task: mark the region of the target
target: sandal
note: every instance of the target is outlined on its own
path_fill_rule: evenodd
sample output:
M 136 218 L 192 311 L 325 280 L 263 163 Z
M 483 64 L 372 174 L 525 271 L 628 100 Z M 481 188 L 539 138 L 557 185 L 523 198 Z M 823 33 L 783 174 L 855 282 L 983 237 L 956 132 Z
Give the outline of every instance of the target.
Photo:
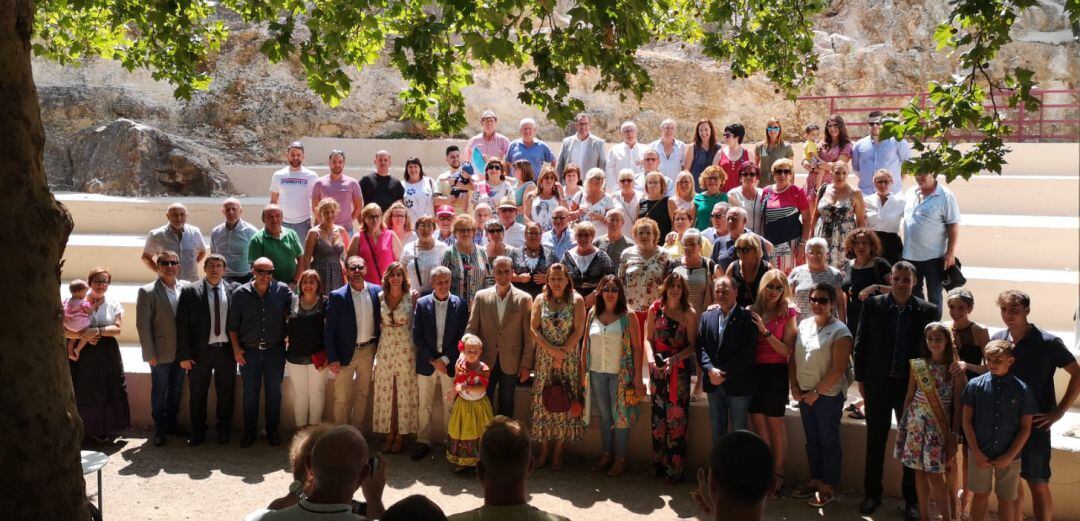
M 404 436 L 397 436 L 394 440 L 390 448 L 389 453 L 394 454 L 398 454 L 402 452 L 404 448 Z
M 623 457 L 623 459 L 616 459 L 610 469 L 607 473 L 607 476 L 612 477 L 617 477 L 623 474 L 625 467 L 626 461 Z
M 778 473 L 773 474 L 775 478 L 773 490 L 773 495 L 779 495 L 784 486 L 786 479 L 785 475 Z
M 614 461 L 613 455 L 609 453 L 604 453 L 599 461 L 591 467 L 591 471 L 601 471 L 606 469 L 611 466 Z
M 864 413 L 863 413 L 857 409 L 848 413 L 848 417 L 857 420 L 865 420 L 866 417 Z
M 818 491 L 808 500 L 808 505 L 817 508 L 822 508 L 835 500 L 835 494 L 830 492 L 828 494 Z
M 791 493 L 791 497 L 797 499 L 804 499 L 809 498 L 814 495 L 817 491 L 816 487 L 809 484 L 803 484 L 796 487 Z

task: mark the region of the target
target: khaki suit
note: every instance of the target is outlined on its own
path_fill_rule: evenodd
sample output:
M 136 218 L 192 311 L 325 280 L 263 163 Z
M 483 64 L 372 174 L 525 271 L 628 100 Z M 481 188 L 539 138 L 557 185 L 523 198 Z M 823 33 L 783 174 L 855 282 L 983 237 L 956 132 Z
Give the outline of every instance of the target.
M 535 342 L 530 330 L 532 297 L 526 292 L 513 286 L 508 294 L 503 318 L 499 321 L 497 289 L 492 287 L 477 292 L 467 327 L 467 332 L 477 335 L 484 344 L 482 359 L 491 369 L 487 393 L 497 414 L 514 417 L 514 394 L 519 381 L 518 374 L 520 368 L 530 369 L 534 366 Z

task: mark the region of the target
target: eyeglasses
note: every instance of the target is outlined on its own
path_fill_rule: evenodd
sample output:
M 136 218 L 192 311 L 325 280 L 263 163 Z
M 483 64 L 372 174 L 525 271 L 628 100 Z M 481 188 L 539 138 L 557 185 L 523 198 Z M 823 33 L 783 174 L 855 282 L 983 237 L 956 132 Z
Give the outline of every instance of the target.
M 502 169 L 503 168 L 499 165 L 488 165 L 486 168 L 486 170 L 497 170 L 501 171 Z
M 773 172 L 774 175 L 789 175 L 793 172 L 792 171 L 791 169 L 775 169 Z
M 346 269 L 351 272 L 359 272 L 364 271 L 366 270 L 366 266 L 362 265 L 354 265 L 346 267 L 348 268 Z
M 738 177 L 755 177 L 759 176 L 755 173 L 749 172 L 740 172 Z
M 633 179 L 620 179 L 618 182 L 621 184 L 633 183 Z
M 452 220 L 452 216 L 442 215 L 443 216 L 438 216 L 437 219 L 441 221 L 450 221 Z
M 810 303 L 815 304 L 823 305 L 831 303 L 831 299 L 826 297 L 809 297 L 808 299 Z
M 874 180 L 874 184 L 892 184 L 892 179 L 886 178 L 882 179 Z
M 275 271 L 272 267 L 271 269 L 258 269 L 254 270 L 255 275 L 264 276 L 272 275 Z
M 601 289 L 600 291 L 606 293 L 618 293 L 620 289 L 616 286 L 609 286 Z
M 536 231 L 529 231 L 525 232 L 526 237 L 527 236 L 538 236 L 542 235 L 542 232 Z
M 110 280 L 106 279 L 96 279 L 88 281 L 91 284 L 110 284 L 111 282 Z
M 711 214 L 710 217 L 716 219 L 721 219 L 725 217 L 725 214 L 723 213 L 713 213 L 715 214 Z
M 868 121 L 867 124 L 872 127 L 875 126 L 881 126 L 883 123 L 880 121 Z
M 177 266 L 181 263 L 178 261 L 167 260 L 163 261 L 158 261 L 157 263 L 158 265 L 164 267 Z
M 733 134 L 729 133 L 724 133 L 723 136 L 725 138 L 729 138 L 733 137 Z
M 500 228 L 489 228 L 485 230 L 485 231 L 490 234 L 504 233 L 504 229 Z

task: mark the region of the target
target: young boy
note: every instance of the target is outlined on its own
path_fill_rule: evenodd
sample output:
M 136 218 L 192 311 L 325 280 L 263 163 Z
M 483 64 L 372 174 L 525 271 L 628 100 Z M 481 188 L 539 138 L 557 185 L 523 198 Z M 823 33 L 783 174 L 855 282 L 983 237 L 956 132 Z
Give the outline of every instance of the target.
M 820 137 L 820 129 L 817 124 L 811 123 L 806 126 L 804 130 L 804 136 L 806 140 L 804 143 L 804 156 L 808 170 L 812 172 L 818 165 L 821 161 L 818 155 L 818 148 L 817 143 Z
M 1016 521 L 1014 504 L 1018 499 L 1018 490 L 1020 479 L 1020 454 L 1031 433 L 1033 415 L 1037 412 L 1036 402 L 1027 385 L 1008 371 L 1015 361 L 1012 342 L 1004 340 L 992 340 L 984 348 L 984 360 L 989 371 L 968 382 L 962 394 L 963 412 L 963 426 L 971 456 L 967 461 L 970 489 L 974 494 L 971 510 L 971 520 L 983 521 L 988 509 L 988 500 L 992 482 L 998 501 L 999 518 L 1003 521 Z

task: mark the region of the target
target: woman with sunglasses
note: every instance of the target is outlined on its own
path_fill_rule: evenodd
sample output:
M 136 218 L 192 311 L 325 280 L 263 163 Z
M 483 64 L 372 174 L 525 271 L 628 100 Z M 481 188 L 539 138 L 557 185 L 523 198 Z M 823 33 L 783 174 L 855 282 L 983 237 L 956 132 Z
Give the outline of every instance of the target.
M 763 212 L 762 236 L 774 245 L 773 258 L 777 268 L 789 273 L 796 266 L 805 262 L 802 246 L 810 236 L 811 225 L 809 203 L 803 190 L 794 184 L 793 162 L 785 158 L 773 162 L 772 169 L 776 183 L 765 187 L 762 192 Z
M 637 219 L 640 202 L 642 194 L 635 188 L 635 181 L 636 173 L 631 169 L 623 169 L 618 174 L 618 184 L 617 191 L 611 196 L 614 207 L 622 212 L 624 218 L 622 232 L 623 236 L 632 236 L 632 228 Z
M 384 226 L 393 231 L 401 242 L 403 246 L 417 240 L 417 235 L 413 229 L 412 220 L 407 209 L 402 201 L 398 201 L 391 204 L 384 216 Z
M 496 157 L 489 157 L 485 166 L 485 179 L 476 183 L 476 188 L 472 194 L 472 203 L 474 207 L 481 203 L 487 203 L 492 206 L 496 205 L 505 197 L 512 196 L 518 180 L 506 175 L 507 168 L 503 161 Z
M 748 411 L 755 430 L 769 445 L 774 457 L 774 471 L 775 476 L 774 493 L 778 493 L 783 487 L 785 479 L 784 472 L 786 461 L 787 435 L 784 418 L 789 400 L 789 388 L 788 359 L 794 347 L 797 331 L 796 312 L 786 277 L 781 271 L 773 269 L 764 274 L 754 303 L 750 308 L 752 320 L 758 331 L 758 338 L 754 361 L 755 390 L 750 400 Z
M 595 307 L 587 315 L 582 348 L 580 373 L 582 378 L 583 396 L 589 396 L 590 388 L 594 399 L 587 402 L 584 418 L 586 426 L 591 417 L 589 404 L 595 402 L 599 409 L 602 452 L 600 460 L 592 467 L 593 472 L 608 469 L 607 476 L 616 477 L 624 473 L 631 426 L 635 423 L 638 412 L 637 405 L 646 395 L 642 371 L 644 364 L 643 349 L 636 316 L 628 311 L 622 282 L 613 274 L 607 274 L 599 282 Z
M 430 273 L 433 268 L 441 265 L 446 252 L 449 248 L 446 244 L 435 239 L 436 222 L 434 218 L 429 215 L 420 217 L 416 224 L 417 240 L 404 246 L 400 261 L 406 268 L 409 280 L 409 285 L 415 297 L 432 292 Z
M 757 164 L 752 153 L 747 148 L 743 147 L 743 142 L 746 132 L 745 127 L 740 123 L 735 123 L 725 126 L 722 136 L 722 144 L 712 164 L 721 167 L 726 174 L 725 181 L 720 190 L 725 193 L 738 186 L 738 173 L 743 164 L 750 163 Z
M 826 259 L 828 244 L 823 238 L 815 237 L 806 242 L 805 247 L 807 263 L 796 267 L 788 275 L 788 282 L 792 289 L 796 306 L 799 313 L 798 318 L 800 322 L 810 317 L 812 313 L 809 297 L 812 289 L 816 284 L 826 284 L 837 288 L 841 287 L 843 280 L 843 274 L 836 268 L 827 264 Z M 834 307 L 842 321 L 846 321 L 846 299 L 834 298 Z
M 671 231 L 672 223 L 676 208 L 674 201 L 666 195 L 667 179 L 661 172 L 649 172 L 645 177 L 645 193 L 639 204 L 637 218 L 648 218 L 656 222 L 659 228 L 658 242 L 662 244 L 667 235 Z
M 365 274 L 365 280 L 372 284 L 379 284 L 389 265 L 400 257 L 403 246 L 397 235 L 383 224 L 381 207 L 376 203 L 369 203 L 361 211 L 359 229 L 350 242 L 348 248 L 346 258 L 357 255 L 363 258 L 367 267 Z
M 794 158 L 794 152 L 791 146 L 783 139 L 782 128 L 779 118 L 773 117 L 766 122 L 766 139 L 756 145 L 755 150 L 756 163 L 760 172 L 765 172 L 761 179 L 762 183 L 766 185 L 772 184 L 771 167 L 776 160 L 783 158 L 790 160 Z
M 591 222 L 596 230 L 597 236 L 604 237 L 608 232 L 606 217 L 608 210 L 615 208 L 611 197 L 604 192 L 606 175 L 603 169 L 593 168 L 586 173 L 585 189 L 578 203 L 579 222 Z
M 808 161 L 804 161 L 803 167 L 812 172 L 808 177 L 805 188 L 808 195 L 815 198 L 819 188 L 832 182 L 833 167 L 838 163 L 849 164 L 851 159 L 853 145 L 848 135 L 844 121 L 841 116 L 835 114 L 828 117 L 826 125 L 824 140 L 818 151 L 819 162 L 814 170 Z
M 543 233 L 539 223 L 531 222 L 525 226 L 525 242 L 522 248 L 512 251 L 510 256 L 513 262 L 515 275 L 513 279 L 515 286 L 535 297 L 542 291 L 546 281 L 548 266 L 557 262 L 550 250 L 542 244 Z
M 727 266 L 726 275 L 737 283 L 737 304 L 744 307 L 752 305 L 757 297 L 764 274 L 774 267 L 763 260 L 763 251 L 761 242 L 755 234 L 749 233 L 744 233 L 735 240 L 734 248 L 736 255 L 736 260 Z
M 487 268 L 488 276 L 488 280 L 484 284 L 485 288 L 495 285 L 493 264 L 496 258 L 504 256 L 512 259 L 516 255 L 518 255 L 518 249 L 508 245 L 505 242 L 505 228 L 500 220 L 492 218 L 483 223 L 483 232 L 485 236 L 485 243 L 484 250 L 489 264 Z
M 601 278 L 615 272 L 615 265 L 604 251 L 598 249 L 594 244 L 596 233 L 595 228 L 591 223 L 581 222 L 573 226 L 573 232 L 576 246 L 570 249 L 564 254 L 562 262 L 568 269 L 574 287 L 584 298 L 586 308 L 591 308 L 596 300 L 595 290 Z
M 421 216 L 432 215 L 435 209 L 435 200 L 439 195 L 435 180 L 425 176 L 420 158 L 411 157 L 406 160 L 404 178 L 402 183 L 404 190 L 403 204 L 409 215 L 409 221 L 415 223 Z
M 692 145 L 687 147 L 686 156 L 683 163 L 693 176 L 695 184 L 695 190 L 701 189 L 700 176 L 712 163 L 720 149 L 717 139 L 717 134 L 711 121 L 703 118 L 695 126 L 694 136 Z
M 726 178 L 724 170 L 717 166 L 710 166 L 703 171 L 699 179 L 702 186 L 702 192 L 696 194 L 693 201 L 695 217 L 694 227 L 700 230 L 708 228 L 710 224 L 710 215 L 716 203 L 729 201 L 727 195 L 722 189 Z
M 793 398 L 798 402 L 806 439 L 806 450 L 810 471 L 810 479 L 791 493 L 794 498 L 808 498 L 809 505 L 816 508 L 824 507 L 834 500 L 834 488 L 839 484 L 842 465 L 842 446 L 840 440 L 840 425 L 846 390 L 849 383 L 846 379 L 853 346 L 853 337 L 845 324 L 834 316 L 836 287 L 826 284 L 815 284 L 808 297 L 812 311 L 811 316 L 800 322 L 793 355 L 789 363 L 789 382 Z
M 761 232 L 764 212 L 763 190 L 759 186 L 761 171 L 757 165 L 745 164 L 739 172 L 740 185 L 727 193 L 728 202 L 733 206 L 739 206 L 746 210 L 748 217 L 745 227 L 756 232 Z M 771 170 L 773 161 L 770 165 Z
M 866 209 L 861 191 L 848 184 L 848 165 L 841 163 L 833 167 L 833 182 L 819 189 L 816 208 L 811 220 L 811 226 L 814 231 L 814 236 L 825 239 L 829 246 L 827 253 L 827 262 L 834 267 L 842 268 L 847 260 L 844 241 L 848 233 L 855 229 L 866 225 Z

